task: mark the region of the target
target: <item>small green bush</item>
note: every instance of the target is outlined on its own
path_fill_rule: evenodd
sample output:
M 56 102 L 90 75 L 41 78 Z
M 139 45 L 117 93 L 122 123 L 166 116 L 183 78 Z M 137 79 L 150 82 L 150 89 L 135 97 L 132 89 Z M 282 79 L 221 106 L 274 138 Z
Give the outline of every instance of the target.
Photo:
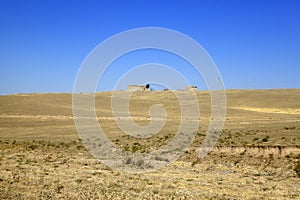
M 33 150 L 37 148 L 38 148 L 38 146 L 34 144 L 28 146 L 29 149 Z
M 198 163 L 197 159 L 195 162 L 194 160 L 191 164 L 192 167 L 196 165 Z
M 262 141 L 263 142 L 268 142 L 269 138 L 269 136 L 267 136 L 263 138 Z
M 138 151 L 139 149 L 139 147 L 135 145 L 133 145 L 132 148 L 132 153 L 134 153 Z
M 300 177 L 300 159 L 298 159 L 298 161 L 294 169 L 295 173 L 296 172 L 299 177 Z

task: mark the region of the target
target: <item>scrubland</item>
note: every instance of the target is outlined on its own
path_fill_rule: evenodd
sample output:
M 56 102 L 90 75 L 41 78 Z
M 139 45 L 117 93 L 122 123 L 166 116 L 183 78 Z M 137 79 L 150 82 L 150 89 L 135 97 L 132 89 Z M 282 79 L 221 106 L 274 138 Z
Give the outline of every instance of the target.
M 72 94 L 21 94 L 0 96 L 0 199 L 300 199 L 300 89 L 285 89 L 283 90 L 227 90 L 227 113 L 222 133 L 212 152 L 202 160 L 198 158 L 199 148 L 206 135 L 207 128 L 210 120 L 210 98 L 208 93 L 203 91 L 197 92 L 200 111 L 200 125 L 192 144 L 177 161 L 157 171 L 144 173 L 131 173 L 116 171 L 107 167 L 90 155 L 77 134 L 72 114 Z M 110 140 L 123 150 L 132 153 L 146 153 L 159 148 L 172 140 L 180 124 L 180 107 L 175 95 L 169 91 L 164 92 L 137 92 L 132 95 L 130 103 L 130 113 L 136 124 L 143 126 L 152 122 L 149 118 L 149 109 L 151 105 L 160 104 L 164 106 L 168 115 L 165 125 L 160 132 L 148 139 L 140 139 L 129 136 L 120 129 L 114 120 L 111 110 L 111 92 L 96 93 L 95 104 L 96 112 L 99 123 Z

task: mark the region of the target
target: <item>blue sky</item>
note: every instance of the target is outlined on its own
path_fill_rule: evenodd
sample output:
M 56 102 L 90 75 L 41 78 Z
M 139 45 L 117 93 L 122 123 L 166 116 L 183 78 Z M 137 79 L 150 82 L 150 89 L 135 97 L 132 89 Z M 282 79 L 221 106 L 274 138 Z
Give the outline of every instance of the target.
M 102 41 L 115 34 L 130 29 L 142 27 L 162 27 L 172 29 L 183 33 L 193 38 L 206 49 L 218 67 L 223 79 L 224 84 L 227 89 L 255 89 L 278 88 L 300 88 L 300 2 L 295 0 L 279 1 L 230 0 L 206 1 L 147 0 L 125 1 L 104 0 L 98 1 L 61 1 L 55 0 L 31 1 L 0 0 L 0 94 L 36 92 L 72 92 L 74 82 L 78 70 L 82 62 L 92 49 Z M 202 88 L 203 81 L 196 81 L 194 75 L 183 67 L 180 71 L 185 72 L 188 80 Z M 120 72 L 129 70 L 130 66 L 123 65 L 124 69 L 113 68 L 105 75 L 112 77 Z M 99 90 L 111 90 L 114 83 L 103 85 L 99 84 Z

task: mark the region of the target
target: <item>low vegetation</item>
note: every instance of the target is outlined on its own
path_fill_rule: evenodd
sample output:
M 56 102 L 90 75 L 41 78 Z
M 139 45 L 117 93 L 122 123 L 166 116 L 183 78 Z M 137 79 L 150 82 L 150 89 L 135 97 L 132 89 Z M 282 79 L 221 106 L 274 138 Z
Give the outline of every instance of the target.
M 198 158 L 199 149 L 205 137 L 210 117 L 210 107 L 209 94 L 205 92 L 197 93 L 199 100 L 200 112 L 200 126 L 196 134 L 194 141 L 178 160 L 159 170 L 147 173 L 129 173 L 114 171 L 93 158 L 83 145 L 77 134 L 72 117 L 71 100 L 71 94 L 39 94 L 0 96 L 0 199 L 300 199 L 300 143 L 299 108 L 300 90 L 268 90 L 264 91 L 228 91 L 228 109 L 223 132 L 212 152 L 206 157 L 202 159 Z M 175 96 L 170 92 L 159 92 L 135 93 L 130 104 L 130 110 L 134 120 L 140 126 L 146 125 L 150 123 L 148 111 L 151 105 L 158 103 L 163 104 L 168 114 L 166 123 L 162 130 L 151 138 L 147 139 L 138 139 L 128 135 L 118 128 L 112 117 L 110 100 L 111 92 L 96 94 L 96 112 L 99 119 L 99 123 L 110 140 L 129 154 L 134 153 L 146 153 L 157 149 L 173 139 L 180 124 L 180 112 Z M 134 160 L 129 158 L 124 162 L 136 167 L 142 167 L 146 164 L 141 160 Z M 165 158 L 157 156 L 155 160 L 165 162 Z M 288 95 L 289 101 L 285 100 Z

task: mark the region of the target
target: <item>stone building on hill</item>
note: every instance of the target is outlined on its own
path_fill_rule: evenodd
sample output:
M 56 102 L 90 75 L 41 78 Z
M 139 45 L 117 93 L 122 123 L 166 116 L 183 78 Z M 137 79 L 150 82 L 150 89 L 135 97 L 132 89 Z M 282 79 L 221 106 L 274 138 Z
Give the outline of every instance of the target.
M 197 91 L 197 86 L 186 86 L 185 89 L 187 91 Z
M 132 85 L 128 85 L 128 90 L 131 91 L 147 91 L 149 89 L 150 85 L 148 83 L 146 86 Z

